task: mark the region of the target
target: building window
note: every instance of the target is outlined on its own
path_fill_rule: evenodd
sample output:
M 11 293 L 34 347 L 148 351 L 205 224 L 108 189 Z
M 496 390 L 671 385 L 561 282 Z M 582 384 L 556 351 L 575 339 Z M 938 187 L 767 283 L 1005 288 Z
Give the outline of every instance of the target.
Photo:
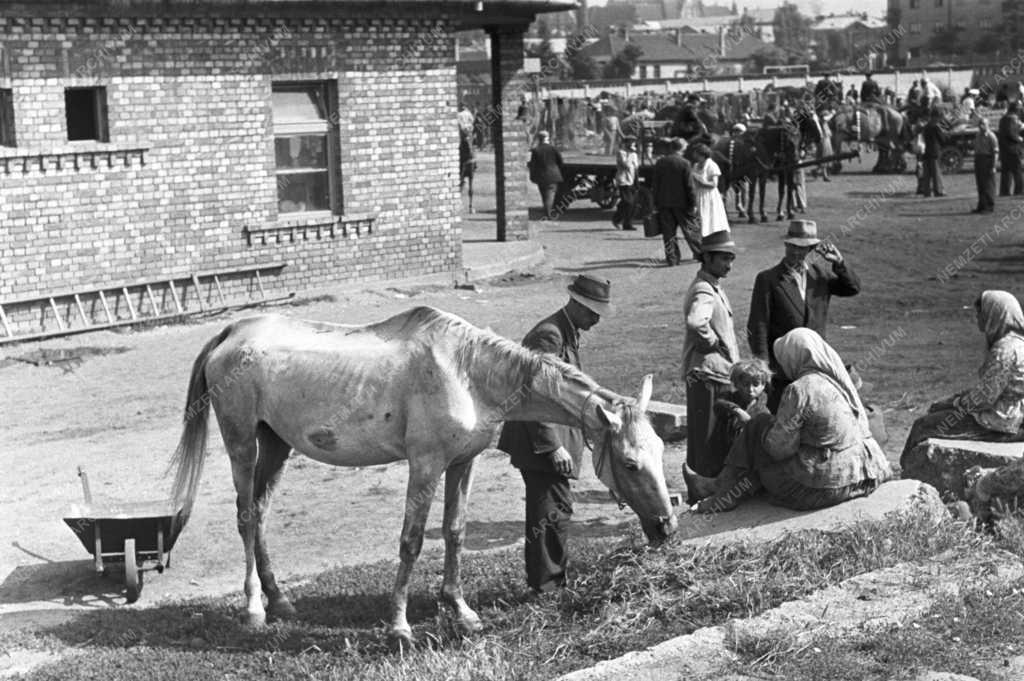
M 336 88 L 332 83 L 319 82 L 315 83 L 274 83 L 272 89 L 272 107 L 278 204 L 279 213 L 334 211 L 340 204 L 339 164 L 336 101 Z
M 933 31 L 937 33 L 944 31 L 945 25 L 943 22 L 935 22 Z
M 0 89 L 0 146 L 7 146 L 12 147 L 16 146 L 13 104 L 13 91 L 10 89 Z
M 943 5 L 943 0 L 935 0 L 935 7 L 942 7 Z
M 979 22 L 980 27 L 984 29 L 989 29 L 993 27 L 993 22 L 991 18 L 982 18 Z
M 89 87 L 87 88 L 66 88 L 65 93 L 65 104 L 68 141 L 82 140 L 93 140 L 103 142 L 109 141 L 107 114 L 106 87 Z
M 909 29 L 911 34 L 920 34 L 922 30 L 922 25 L 918 22 L 914 22 L 910 24 Z
M 911 9 L 915 9 L 919 8 L 920 4 L 920 0 L 909 0 L 909 8 Z

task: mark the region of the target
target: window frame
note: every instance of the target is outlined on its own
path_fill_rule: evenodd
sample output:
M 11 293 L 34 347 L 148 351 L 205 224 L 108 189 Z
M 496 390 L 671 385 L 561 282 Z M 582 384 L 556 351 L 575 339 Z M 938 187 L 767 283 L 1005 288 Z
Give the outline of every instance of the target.
M 110 142 L 109 133 L 109 127 L 106 86 L 73 86 L 64 88 L 65 94 L 65 131 L 69 142 L 97 142 L 106 143 Z M 87 91 L 92 93 L 92 111 L 95 123 L 94 136 L 71 138 L 70 113 L 67 104 L 67 96 L 70 91 L 80 92 Z
M 14 115 L 14 97 L 12 88 L 0 88 L 0 146 L 5 147 L 17 147 L 15 120 Z
M 271 82 L 271 130 L 274 165 L 275 202 L 279 219 L 302 218 L 307 216 L 328 213 L 335 215 L 343 214 L 343 203 L 340 160 L 340 146 L 337 81 L 333 80 L 284 80 Z M 280 212 L 280 176 L 291 174 L 278 168 L 276 158 L 278 137 L 291 137 L 302 134 L 315 135 L 323 134 L 325 138 L 328 184 L 328 208 L 302 211 Z M 273 92 L 309 92 L 319 89 L 324 105 L 324 118 L 317 121 L 311 120 L 282 123 L 274 121 Z

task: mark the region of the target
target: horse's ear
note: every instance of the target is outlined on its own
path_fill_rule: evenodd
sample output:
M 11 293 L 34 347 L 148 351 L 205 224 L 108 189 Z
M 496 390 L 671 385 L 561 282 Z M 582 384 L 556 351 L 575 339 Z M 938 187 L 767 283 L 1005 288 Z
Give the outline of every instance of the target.
M 610 429 L 614 433 L 620 432 L 623 425 L 622 419 L 618 414 L 609 411 L 600 405 L 596 405 L 596 409 L 598 417 L 606 427 Z
M 641 413 L 646 412 L 653 390 L 653 374 L 646 374 L 643 379 L 637 400 L 637 408 Z

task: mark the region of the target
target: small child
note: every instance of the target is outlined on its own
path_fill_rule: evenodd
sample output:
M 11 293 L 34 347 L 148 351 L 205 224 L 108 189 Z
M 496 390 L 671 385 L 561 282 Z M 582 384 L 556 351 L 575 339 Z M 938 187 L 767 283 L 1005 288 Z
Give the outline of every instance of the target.
M 724 463 L 725 458 L 744 425 L 756 414 L 767 413 L 767 397 L 766 388 L 771 379 L 772 372 L 765 360 L 755 358 L 737 361 L 731 368 L 730 375 L 733 390 L 725 394 L 714 403 L 715 420 L 709 442 L 712 452 L 718 460 Z

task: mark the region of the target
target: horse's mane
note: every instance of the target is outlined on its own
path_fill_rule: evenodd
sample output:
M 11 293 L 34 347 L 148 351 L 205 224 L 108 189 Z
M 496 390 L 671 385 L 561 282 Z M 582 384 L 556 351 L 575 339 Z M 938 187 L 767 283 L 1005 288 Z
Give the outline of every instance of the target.
M 411 339 L 418 336 L 429 346 L 436 346 L 442 338 L 454 343 L 455 349 L 452 358 L 459 373 L 483 380 L 485 385 L 517 391 L 532 384 L 542 372 L 552 372 L 564 378 L 576 378 L 596 390 L 600 387 L 594 380 L 572 365 L 534 351 L 492 332 L 475 326 L 455 315 L 427 306 L 420 306 L 368 327 L 368 329 L 385 336 Z

